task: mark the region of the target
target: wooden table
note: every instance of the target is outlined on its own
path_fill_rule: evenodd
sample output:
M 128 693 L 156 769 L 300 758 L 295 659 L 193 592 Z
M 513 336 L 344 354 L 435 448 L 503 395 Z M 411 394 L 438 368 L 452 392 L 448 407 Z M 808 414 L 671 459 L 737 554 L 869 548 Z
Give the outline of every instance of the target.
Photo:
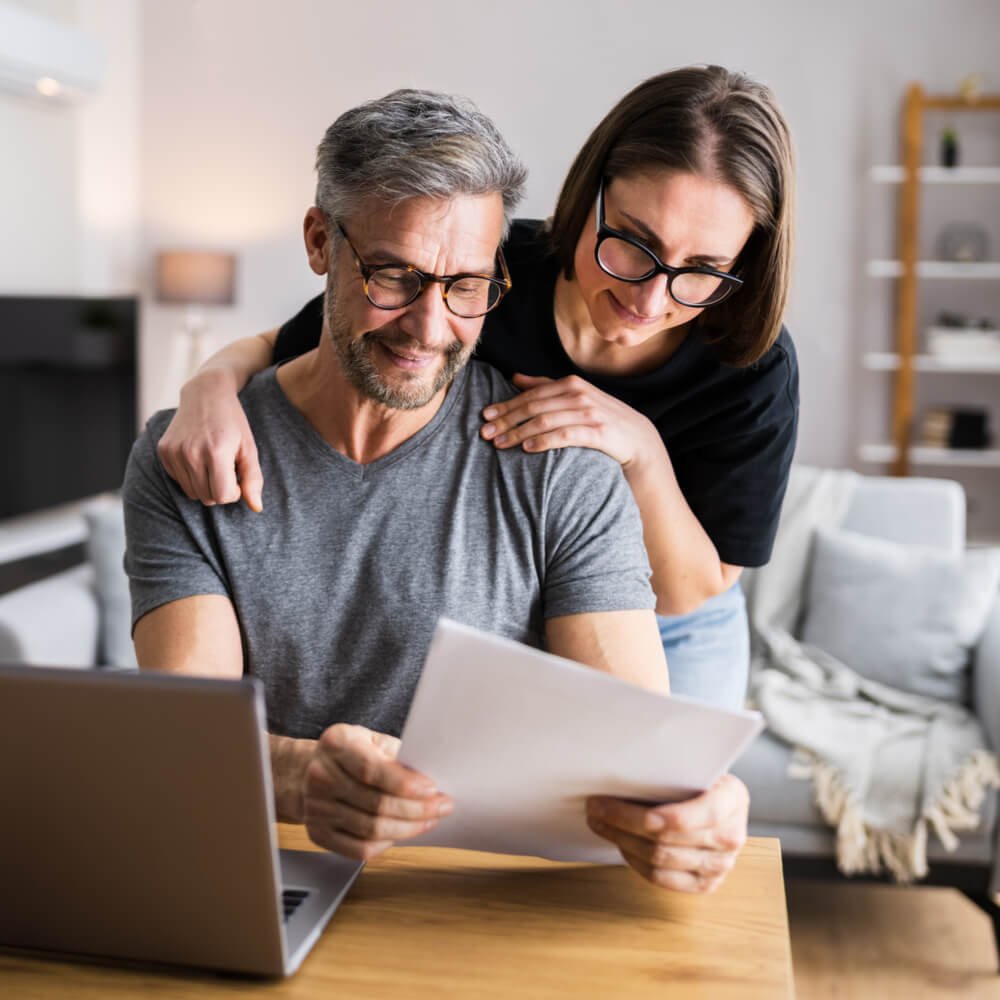
M 695 897 L 654 888 L 625 868 L 560 864 L 535 859 L 441 849 L 397 847 L 368 865 L 296 976 L 282 982 L 250 980 L 185 970 L 162 972 L 0 953 L 0 996 L 28 1000 L 71 996 L 76 1000 L 104 1000 L 171 997 L 198 1000 L 226 996 L 393 1000 L 452 997 L 501 998 L 608 998 L 655 997 L 739 1000 L 793 997 L 789 936 L 778 840 L 752 837 L 722 888 L 708 897 Z M 282 847 L 311 847 L 300 828 L 279 826 Z

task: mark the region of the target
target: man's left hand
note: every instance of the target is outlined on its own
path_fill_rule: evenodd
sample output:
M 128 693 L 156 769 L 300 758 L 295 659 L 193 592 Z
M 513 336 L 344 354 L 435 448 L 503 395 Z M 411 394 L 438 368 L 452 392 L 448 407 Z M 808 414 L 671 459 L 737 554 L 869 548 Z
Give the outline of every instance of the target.
M 595 796 L 587 799 L 587 821 L 592 830 L 617 846 L 628 864 L 647 880 L 659 886 L 692 893 L 708 893 L 716 889 L 731 869 L 746 839 L 750 796 L 744 784 L 732 774 L 721 776 L 712 788 L 689 800 L 657 806 L 643 805 L 605 796 Z

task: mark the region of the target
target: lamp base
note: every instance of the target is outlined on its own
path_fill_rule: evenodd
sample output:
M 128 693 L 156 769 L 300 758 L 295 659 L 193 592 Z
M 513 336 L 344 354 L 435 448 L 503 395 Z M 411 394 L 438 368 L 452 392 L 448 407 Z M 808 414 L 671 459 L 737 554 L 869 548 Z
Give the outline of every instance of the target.
M 206 334 L 207 326 L 203 313 L 199 309 L 189 306 L 186 311 L 183 335 L 187 342 L 187 366 L 184 380 L 186 381 L 195 374 L 205 359 Z

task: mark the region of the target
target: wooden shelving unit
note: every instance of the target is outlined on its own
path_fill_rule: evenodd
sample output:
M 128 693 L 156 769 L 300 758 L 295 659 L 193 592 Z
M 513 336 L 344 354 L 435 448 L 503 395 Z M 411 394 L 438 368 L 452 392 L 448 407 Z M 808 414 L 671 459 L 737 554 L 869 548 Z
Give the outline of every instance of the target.
M 961 97 L 927 95 L 918 83 L 908 87 L 903 104 L 901 128 L 902 165 L 874 166 L 869 173 L 874 182 L 900 185 L 897 224 L 897 260 L 871 260 L 866 270 L 870 277 L 898 280 L 895 322 L 895 353 L 867 353 L 863 363 L 868 370 L 893 372 L 891 434 L 889 444 L 861 445 L 860 456 L 864 461 L 889 463 L 894 475 L 907 475 L 911 465 L 1000 466 L 1000 450 L 957 450 L 921 448 L 913 446 L 915 377 L 918 372 L 997 374 L 1000 368 L 994 361 L 981 364 L 918 354 L 918 293 L 920 280 L 1000 280 L 1000 260 L 970 263 L 918 259 L 920 199 L 923 184 L 1000 184 L 1000 167 L 940 167 L 921 164 L 925 113 L 932 111 L 967 112 L 1000 111 L 1000 95 L 982 96 L 968 100 Z

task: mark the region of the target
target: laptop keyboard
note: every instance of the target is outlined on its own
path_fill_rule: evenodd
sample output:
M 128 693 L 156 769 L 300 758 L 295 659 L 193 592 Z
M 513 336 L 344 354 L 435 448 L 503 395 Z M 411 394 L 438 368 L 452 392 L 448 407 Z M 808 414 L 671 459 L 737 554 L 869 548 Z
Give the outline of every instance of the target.
M 283 913 L 284 921 L 287 922 L 291 916 L 299 907 L 309 895 L 309 891 L 302 889 L 282 889 L 282 895 Z

